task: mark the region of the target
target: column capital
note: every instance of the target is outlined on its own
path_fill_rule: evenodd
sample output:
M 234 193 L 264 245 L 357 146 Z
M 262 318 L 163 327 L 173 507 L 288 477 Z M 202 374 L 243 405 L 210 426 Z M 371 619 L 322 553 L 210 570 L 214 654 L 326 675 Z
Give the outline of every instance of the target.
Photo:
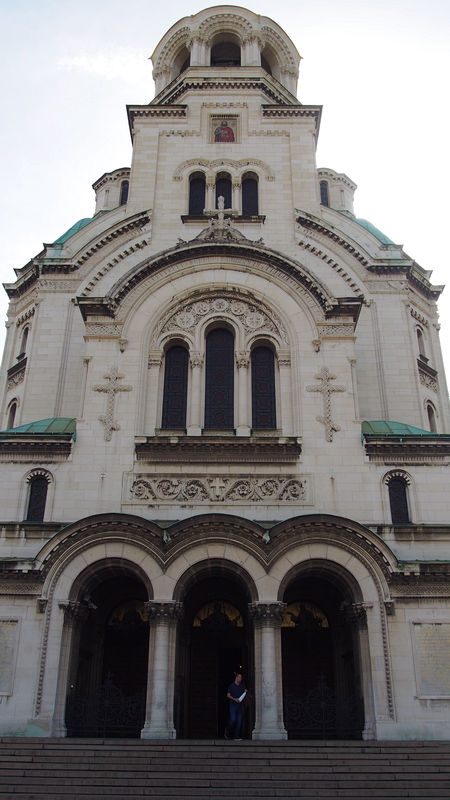
M 287 606 L 287 604 L 283 602 L 272 602 L 268 603 L 262 602 L 256 602 L 248 604 L 249 614 L 255 624 L 269 624 L 275 626 L 281 625 Z
M 72 625 L 76 623 L 80 623 L 87 619 L 91 610 L 87 604 L 75 601 L 59 602 L 59 607 L 64 613 L 64 625 Z
M 236 363 L 238 368 L 248 368 L 250 364 L 250 355 L 249 351 L 239 351 L 236 355 Z
M 183 610 L 183 603 L 171 601 L 156 601 L 152 600 L 144 603 L 145 612 L 149 621 L 153 620 L 169 622 L 178 620 L 182 616 Z
M 202 353 L 193 351 L 191 354 L 190 360 L 190 364 L 191 368 L 199 368 L 203 366 L 204 361 L 204 357 Z

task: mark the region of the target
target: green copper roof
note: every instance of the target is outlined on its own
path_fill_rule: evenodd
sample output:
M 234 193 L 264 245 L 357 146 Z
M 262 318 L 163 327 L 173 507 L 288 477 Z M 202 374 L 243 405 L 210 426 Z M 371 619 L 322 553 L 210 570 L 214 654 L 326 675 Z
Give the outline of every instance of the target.
M 62 244 L 66 242 L 70 238 L 91 222 L 93 218 L 83 218 L 78 221 L 61 236 L 52 243 L 55 244 Z
M 76 418 L 62 418 L 56 417 L 32 422 L 24 425 L 13 428 L 8 430 L 0 431 L 0 438 L 9 438 L 13 436 L 41 436 L 64 435 L 70 435 L 75 441 L 76 435 Z
M 441 434 L 437 434 L 433 432 L 415 427 L 408 424 L 394 421 L 379 420 L 373 421 L 362 421 L 362 435 L 367 436 L 386 437 L 393 436 L 397 437 L 402 436 L 409 436 L 419 437 L 426 436 L 430 437 L 444 436 Z
M 362 227 L 375 236 L 378 240 L 384 244 L 396 244 L 371 223 L 369 221 L 362 218 L 355 218 L 354 222 L 356 222 Z

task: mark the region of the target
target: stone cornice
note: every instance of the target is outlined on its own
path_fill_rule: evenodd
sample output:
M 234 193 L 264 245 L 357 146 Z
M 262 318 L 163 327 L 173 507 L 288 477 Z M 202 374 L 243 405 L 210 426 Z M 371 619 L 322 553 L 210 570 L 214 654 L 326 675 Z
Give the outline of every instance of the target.
M 297 461 L 301 453 L 301 440 L 297 437 L 268 437 L 264 436 L 238 437 L 231 435 L 207 435 L 201 436 L 194 436 L 160 435 L 152 437 L 136 437 L 135 444 L 136 457 L 138 461 L 164 462 L 219 463 L 240 463 L 244 462 L 259 463 L 289 463 Z
M 131 134 L 133 134 L 134 122 L 140 119 L 161 119 L 165 120 L 170 119 L 187 120 L 187 105 L 178 104 L 166 104 L 164 105 L 127 105 L 128 120 Z
M 183 75 L 160 93 L 157 98 L 158 107 L 175 106 L 177 100 L 188 92 L 208 92 L 209 94 L 218 93 L 222 94 L 231 91 L 247 94 L 252 91 L 260 93 L 276 104 L 282 106 L 287 105 L 291 97 L 290 93 L 278 83 L 270 81 L 261 68 L 255 68 L 255 72 L 259 69 L 261 77 L 255 75 L 249 76 L 239 75 L 227 77 L 219 76 L 210 71 L 215 68 L 195 68 L 204 71 L 203 75 L 197 77 L 193 75 L 193 69 L 190 70 L 189 76 Z
M 13 435 L 6 437 L 0 439 L 0 462 L 35 463 L 60 461 L 68 459 L 72 451 L 73 434 L 63 434 L 59 435 L 53 434 L 48 437 L 44 435 L 35 436 L 34 435 Z
M 371 461 L 387 464 L 439 464 L 450 463 L 450 435 L 434 434 L 430 432 L 430 435 L 414 436 L 403 435 L 399 436 L 379 437 L 375 435 L 363 435 L 363 443 L 366 454 Z
M 119 179 L 126 179 L 130 177 L 131 170 L 128 166 L 123 168 L 119 168 L 109 173 L 105 173 L 98 179 L 92 184 L 92 188 L 97 191 L 103 186 L 109 184 L 107 183 L 115 182 Z

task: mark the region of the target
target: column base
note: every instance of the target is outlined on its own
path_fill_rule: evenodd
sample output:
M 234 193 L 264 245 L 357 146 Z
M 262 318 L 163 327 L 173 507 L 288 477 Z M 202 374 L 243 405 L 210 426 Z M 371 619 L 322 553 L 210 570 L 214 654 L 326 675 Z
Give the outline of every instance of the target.
M 251 432 L 250 426 L 246 425 L 240 425 L 235 428 L 236 433 L 236 436 L 250 436 Z
M 142 739 L 163 740 L 172 739 L 176 739 L 176 731 L 174 728 L 162 727 L 145 726 L 141 731 L 140 738 Z
M 287 740 L 288 736 L 287 731 L 283 728 L 276 727 L 278 728 L 259 730 L 255 729 L 252 733 L 252 740 L 279 740 Z

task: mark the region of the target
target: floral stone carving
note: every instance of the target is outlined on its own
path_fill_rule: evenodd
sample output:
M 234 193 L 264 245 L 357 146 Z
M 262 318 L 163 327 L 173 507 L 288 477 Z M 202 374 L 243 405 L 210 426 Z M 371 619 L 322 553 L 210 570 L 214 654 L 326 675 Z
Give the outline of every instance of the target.
M 233 475 L 229 476 L 190 477 L 134 475 L 130 477 L 128 500 L 135 503 L 159 504 L 164 503 L 232 503 L 243 504 L 254 503 L 273 504 L 284 503 L 304 505 L 312 504 L 312 491 L 311 480 L 309 476 L 294 477 L 289 475 L 279 476 L 260 476 L 254 477 Z

